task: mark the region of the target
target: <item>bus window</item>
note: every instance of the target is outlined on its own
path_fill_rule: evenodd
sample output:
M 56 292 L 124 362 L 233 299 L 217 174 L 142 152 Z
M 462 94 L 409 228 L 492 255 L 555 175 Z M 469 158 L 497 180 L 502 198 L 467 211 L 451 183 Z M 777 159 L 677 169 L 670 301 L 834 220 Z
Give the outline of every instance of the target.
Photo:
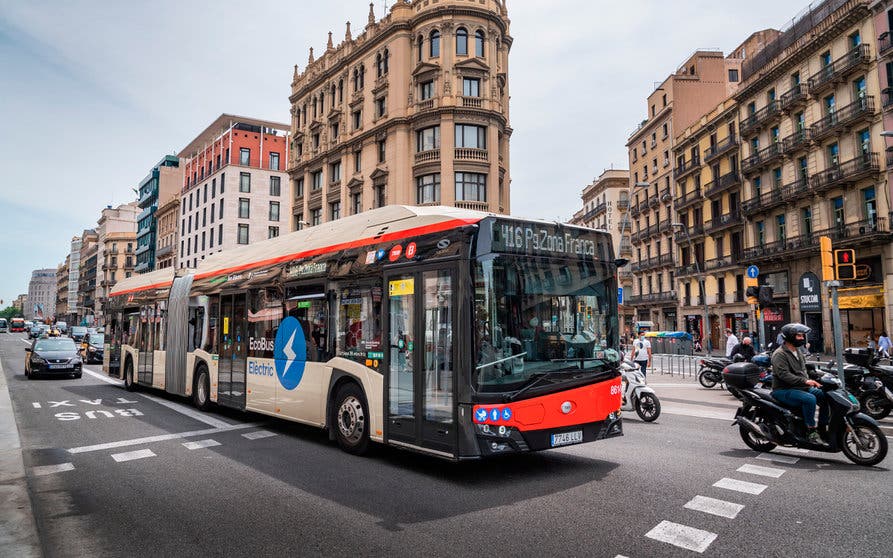
M 274 359 L 274 342 L 283 314 L 282 298 L 279 289 L 275 287 L 252 289 L 248 294 L 248 320 L 249 356 Z
M 336 355 L 363 364 L 368 367 L 378 369 L 384 356 L 381 344 L 381 313 L 382 291 L 381 286 L 357 286 L 341 289 L 338 300 L 338 314 L 336 348 Z
M 206 347 L 203 349 L 212 354 L 218 354 L 217 335 L 218 331 L 217 331 L 219 296 L 217 295 L 213 295 L 209 297 L 209 333 Z
M 323 285 L 313 285 L 311 286 L 290 286 L 286 288 L 285 310 L 288 316 L 294 317 L 298 320 L 302 327 L 307 345 L 307 361 L 321 362 L 328 360 L 328 318 L 327 303 Z
M 187 351 L 192 352 L 200 347 L 203 329 L 204 313 L 204 308 L 199 306 L 190 306 L 188 312 L 188 324 L 187 328 L 188 334 Z

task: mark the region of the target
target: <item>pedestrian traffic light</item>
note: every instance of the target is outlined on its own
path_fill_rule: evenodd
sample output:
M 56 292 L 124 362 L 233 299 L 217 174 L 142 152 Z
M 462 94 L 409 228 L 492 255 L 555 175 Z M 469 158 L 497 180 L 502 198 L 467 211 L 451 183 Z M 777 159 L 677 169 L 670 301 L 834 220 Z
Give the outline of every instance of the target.
M 853 280 L 856 278 L 855 265 L 855 254 L 853 249 L 843 249 L 841 250 L 834 250 L 834 261 L 836 280 Z
M 774 306 L 774 294 L 773 287 L 765 285 L 759 287 L 758 299 L 759 303 L 759 308 L 762 309 L 769 307 Z
M 822 281 L 831 281 L 835 280 L 834 257 L 832 250 L 831 238 L 827 236 L 820 236 L 821 273 Z

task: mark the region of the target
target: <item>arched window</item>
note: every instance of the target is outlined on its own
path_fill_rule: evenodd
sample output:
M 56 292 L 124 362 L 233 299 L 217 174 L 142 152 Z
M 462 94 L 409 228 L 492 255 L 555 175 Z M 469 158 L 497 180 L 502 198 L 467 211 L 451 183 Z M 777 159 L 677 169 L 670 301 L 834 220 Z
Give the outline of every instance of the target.
M 440 53 L 440 35 L 439 31 L 435 29 L 430 33 L 429 40 L 429 57 L 434 58 L 439 57 Z
M 352 80 L 353 92 L 355 92 L 358 90 L 359 81 L 359 74 L 358 69 L 354 69 Z
M 384 50 L 383 59 L 383 70 L 384 74 L 387 74 L 389 70 L 389 51 L 387 48 Z
M 423 49 L 424 39 L 422 35 L 419 35 L 417 39 L 417 61 L 421 62 L 423 57 Z
M 339 79 L 338 86 L 338 102 L 340 105 L 343 101 L 343 92 L 344 86 L 343 79 Z
M 383 66 L 382 57 L 381 53 L 380 53 L 376 55 L 376 60 L 377 76 L 378 78 L 382 77 L 383 73 Z
M 463 27 L 459 27 L 456 32 L 456 55 L 468 55 L 468 34 L 467 30 Z
M 475 56 L 483 58 L 485 57 L 484 44 L 485 46 L 485 36 L 483 30 L 477 30 L 475 33 Z

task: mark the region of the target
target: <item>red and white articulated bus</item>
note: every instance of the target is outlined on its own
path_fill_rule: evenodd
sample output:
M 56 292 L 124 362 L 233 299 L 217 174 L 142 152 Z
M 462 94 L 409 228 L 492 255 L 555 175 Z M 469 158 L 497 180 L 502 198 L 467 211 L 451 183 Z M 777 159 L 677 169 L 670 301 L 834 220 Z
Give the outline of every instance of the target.
M 112 290 L 104 370 L 124 380 L 127 389 L 145 386 L 192 398 L 201 410 L 215 404 L 322 427 L 348 452 L 363 453 L 372 441 L 455 460 L 545 449 L 622 435 L 616 270 L 610 234 L 569 225 L 511 218 L 455 208 L 389 206 L 212 255 L 190 271 L 159 270 L 120 281 Z

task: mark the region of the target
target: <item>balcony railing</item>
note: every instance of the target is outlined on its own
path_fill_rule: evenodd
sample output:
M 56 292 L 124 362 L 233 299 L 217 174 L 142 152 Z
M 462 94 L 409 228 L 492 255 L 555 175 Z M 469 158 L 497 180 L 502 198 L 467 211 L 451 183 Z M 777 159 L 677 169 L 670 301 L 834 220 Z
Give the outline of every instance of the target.
M 811 127 L 813 139 L 819 140 L 846 128 L 852 124 L 860 121 L 873 118 L 875 110 L 874 100 L 874 96 L 869 96 L 857 100 L 825 116 Z
M 882 96 L 883 108 L 885 111 L 893 109 L 893 87 L 888 87 L 882 90 Z
M 632 255 L 632 246 L 629 240 L 624 239 L 620 242 L 619 249 L 619 253 L 621 256 L 626 255 Z
M 675 291 L 666 291 L 639 295 L 634 295 L 627 298 L 626 304 L 633 305 L 645 304 L 664 303 L 675 303 L 677 300 L 677 296 Z
M 741 184 L 740 175 L 736 172 L 730 172 L 720 177 L 707 185 L 706 188 L 705 195 L 709 197 L 722 193 L 732 187 Z
M 743 219 L 741 213 L 736 209 L 731 212 L 715 217 L 708 223 L 705 231 L 707 234 L 711 234 L 729 227 L 743 224 Z
M 455 160 L 463 160 L 488 161 L 488 153 L 486 149 L 470 148 L 455 148 L 454 157 Z
M 740 132 L 742 136 L 746 136 L 760 129 L 764 125 L 773 120 L 781 115 L 780 103 L 776 100 L 772 100 L 764 107 L 747 116 L 740 124 Z
M 705 265 L 705 271 L 715 271 L 738 265 L 740 257 L 733 255 L 732 255 L 706 260 Z
M 880 170 L 878 153 L 869 153 L 833 166 L 811 177 L 810 185 L 814 193 L 818 194 L 839 185 L 851 183 L 863 178 L 878 174 Z
M 810 93 L 815 96 L 818 96 L 835 83 L 844 79 L 849 73 L 862 66 L 866 66 L 870 60 L 870 50 L 869 45 L 864 43 L 855 47 L 843 56 L 835 60 L 820 70 L 808 79 Z
M 682 165 L 678 166 L 674 169 L 674 179 L 679 179 L 683 177 L 700 168 L 701 164 L 700 158 L 698 157 L 688 161 L 683 161 Z
M 878 36 L 878 52 L 880 56 L 885 56 L 889 52 L 893 51 L 893 36 L 890 31 L 887 31 Z
M 632 205 L 630 209 L 630 213 L 631 217 L 635 218 L 639 216 L 641 212 L 642 209 L 639 203 L 637 203 Z
M 464 201 L 458 200 L 454 202 L 454 206 L 458 208 L 475 210 L 482 211 L 489 211 L 489 207 L 487 202 L 473 201 Z
M 462 107 L 481 108 L 482 106 L 482 98 L 478 97 L 470 97 L 465 96 L 461 97 L 462 101 Z
M 789 154 L 793 153 L 802 149 L 806 149 L 809 143 L 812 139 L 812 128 L 804 128 L 804 129 L 796 131 L 782 140 L 782 149 L 784 153 Z
M 597 204 L 593 210 L 593 216 L 596 216 L 606 211 L 607 209 L 607 204 L 606 202 L 602 202 L 598 204 Z
M 816 238 L 820 236 L 829 236 L 834 244 L 843 244 L 847 245 L 881 243 L 887 244 L 893 240 L 893 233 L 891 233 L 890 223 L 887 218 L 875 216 L 871 218 L 838 225 L 813 233 Z
M 672 202 L 672 196 L 671 191 L 669 186 L 668 186 L 661 190 L 660 195 L 660 200 L 665 203 L 669 203 Z
M 775 260 L 779 261 L 788 259 L 792 256 L 800 252 L 807 251 L 812 251 L 818 244 L 818 239 L 820 235 L 816 233 L 805 234 L 768 243 L 748 248 L 744 250 L 743 257 L 745 261 L 750 262 L 770 261 Z
M 693 239 L 704 234 L 704 223 L 697 223 L 687 228 L 687 235 L 685 230 L 679 230 L 675 233 L 674 238 L 677 244 L 682 243 L 687 243 L 689 237 Z
M 808 84 L 801 83 L 794 86 L 780 97 L 781 110 L 785 112 L 789 112 L 795 108 L 804 105 L 807 99 Z
M 761 168 L 779 159 L 783 156 L 782 142 L 776 141 L 766 147 L 751 155 L 742 161 L 741 166 L 743 172 L 750 172 Z
M 435 162 L 440 160 L 440 149 L 433 149 L 419 152 L 415 154 L 415 163 L 417 164 L 431 162 Z
M 743 202 L 742 207 L 742 212 L 746 215 L 752 215 L 775 207 L 784 203 L 781 194 L 781 190 L 773 188 L 763 193 L 757 197 L 749 199 Z
M 784 185 L 781 189 L 781 197 L 783 201 L 788 202 L 810 194 L 809 178 L 808 176 L 804 176 L 791 183 Z
M 704 157 L 704 162 L 709 162 L 714 159 L 723 155 L 724 154 L 737 149 L 739 146 L 738 138 L 733 134 L 714 145 L 713 145 L 706 150 Z
M 630 202 L 629 199 L 618 199 L 617 202 L 617 208 L 621 210 L 628 210 L 630 206 Z
M 681 209 L 690 205 L 693 203 L 702 199 L 702 192 L 700 187 L 698 187 L 693 190 L 681 196 L 677 196 L 675 199 L 675 206 L 677 210 Z

